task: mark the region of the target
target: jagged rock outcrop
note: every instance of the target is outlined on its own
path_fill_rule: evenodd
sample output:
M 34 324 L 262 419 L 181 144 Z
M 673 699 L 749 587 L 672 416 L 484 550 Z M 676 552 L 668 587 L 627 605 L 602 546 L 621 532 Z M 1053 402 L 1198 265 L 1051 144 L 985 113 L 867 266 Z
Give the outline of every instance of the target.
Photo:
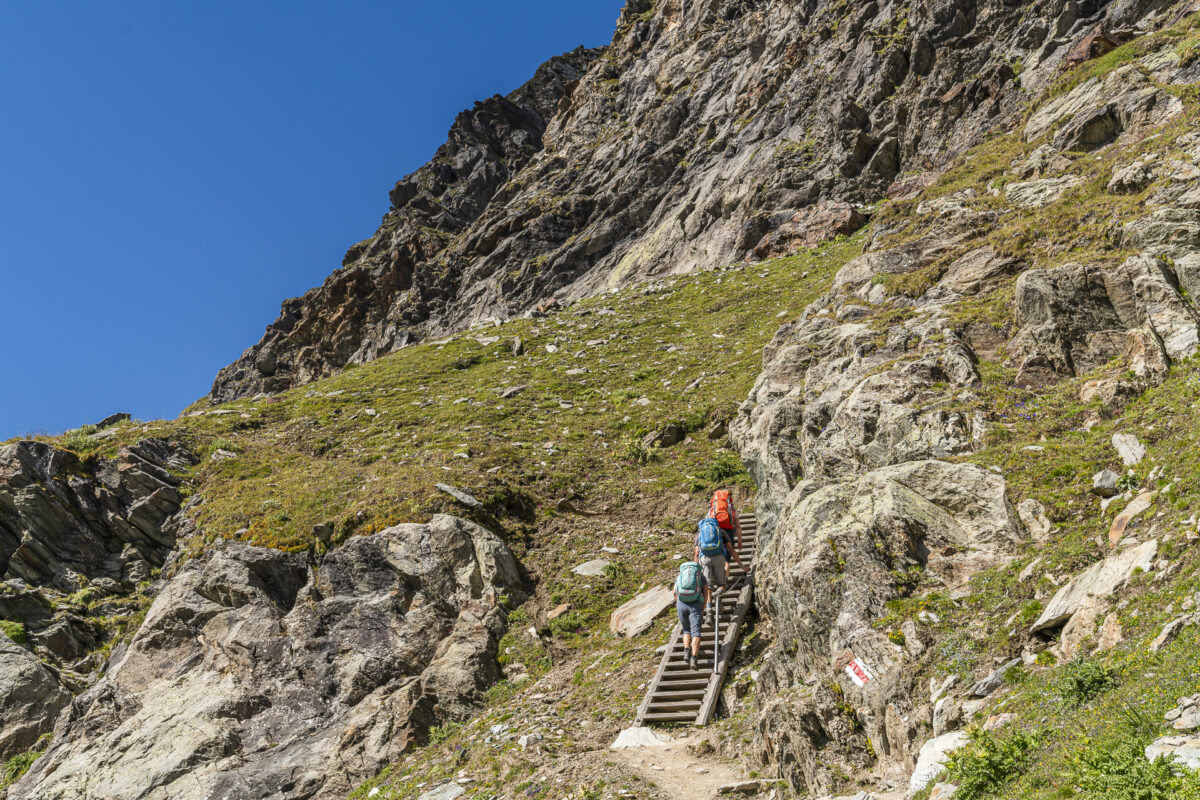
M 931 233 L 899 248 L 869 252 L 847 263 L 834 278 L 834 291 L 808 308 L 798 321 L 782 326 L 764 352 L 764 368 L 732 429 L 733 439 L 760 489 L 755 509 L 764 528 L 770 529 L 797 479 L 828 480 L 912 460 L 945 457 L 973 452 L 985 430 L 983 419 L 943 407 L 940 385 L 947 384 L 966 391 L 979 380 L 972 348 L 953 330 L 943 307 L 958 295 L 935 286 L 927 303 L 895 298 L 891 302 L 914 304 L 914 314 L 888 329 L 881 329 L 866 319 L 884 286 L 871 283 L 874 277 L 912 272 L 968 241 L 967 226 L 954 225 L 936 225 Z
M 1050 270 L 1030 270 L 1021 274 L 1016 283 L 1015 312 L 1019 332 L 1009 344 L 1009 353 L 1018 370 L 1017 383 L 1022 386 L 1041 386 L 1067 376 L 1083 374 L 1123 354 L 1131 358 L 1149 347 L 1152 362 L 1163 365 L 1143 375 L 1149 384 L 1158 383 L 1165 374 L 1165 366 L 1193 355 L 1200 346 L 1200 313 L 1182 296 L 1179 275 L 1169 262 L 1145 253 L 1129 258 L 1114 270 L 1070 263 Z
M 473 523 L 440 514 L 427 525 L 402 525 L 351 541 L 327 554 L 319 567 L 309 567 L 302 556 L 228 542 L 183 565 L 156 597 L 139 632 L 122 652 L 114 654 L 108 675 L 76 700 L 58 722 L 52 747 L 9 792 L 9 800 L 166 800 L 231 800 L 340 798 L 402 753 L 434 724 L 466 717 L 484 689 L 499 677 L 495 647 L 507 624 L 501 596 L 522 597 L 522 580 L 516 560 L 498 537 Z
M 829 483 L 801 482 L 789 495 L 760 561 L 757 577 L 760 610 L 773 621 L 778 641 L 787 643 L 764 660 L 760 673 L 758 744 L 766 760 L 777 762 L 785 778 L 815 795 L 833 792 L 832 757 L 863 771 L 872 768 L 867 753 L 873 748 L 884 768 L 881 776 L 900 784 L 915 764 L 920 748 L 921 688 L 916 686 L 909 652 L 871 624 L 885 612 L 885 604 L 902 594 L 898 584 L 909 570 L 923 567 L 949 586 L 957 586 L 971 574 L 1004 558 L 1019 536 L 1020 524 L 1007 498 L 1004 479 L 976 466 L 917 460 Z M 864 690 L 843 689 L 853 697 L 858 717 L 846 715 L 827 684 L 852 657 L 862 660 L 875 676 Z
M 544 63 L 531 80 L 507 96 L 494 96 L 459 114 L 447 138 L 430 163 L 398 182 L 390 193 L 392 206 L 374 237 L 350 247 L 340 268 L 319 287 L 283 303 L 280 316 L 268 329 L 261 342 L 219 373 L 212 389 L 213 399 L 226 400 L 260 391 L 273 392 L 326 376 L 346 364 L 365 362 L 404 346 L 413 339 L 412 324 L 428 315 L 430 306 L 452 287 L 455 276 L 432 262 L 455 238 L 478 220 L 496 195 L 542 148 L 547 125 L 562 99 L 571 92 L 600 51 L 581 48 Z M 512 221 L 514 232 L 529 220 Z
M 304 297 L 288 301 L 261 341 L 218 375 L 210 397 L 217 401 L 288 388 L 386 353 L 416 339 L 522 313 L 551 298 L 570 300 L 649 275 L 678 272 L 785 252 L 860 223 L 857 212 L 814 220 L 807 209 L 825 201 L 852 203 L 875 200 L 895 182 L 894 196 L 906 196 L 935 169 L 1014 118 L 1027 92 L 1044 88 L 1062 65 L 1110 39 L 1126 37 L 1145 15 L 1169 5 L 1155 0 L 1011 3 L 996 0 L 845 3 L 832 0 L 713 0 L 683 5 L 677 0 L 628 0 L 607 51 L 577 51 L 543 65 L 531 83 L 506 98 L 494 98 L 459 117 L 446 144 L 431 163 L 396 185 L 389 214 L 374 237 L 351 248 L 342 269 Z M 1031 137 L 1089 110 L 1126 130 L 1163 119 L 1178 102 L 1139 75 L 1123 74 L 1121 87 L 1091 88 L 1043 115 Z M 1080 120 L 1081 135 L 1090 142 L 1099 122 Z M 1099 111 L 1100 94 L 1121 90 Z
M 145 440 L 122 450 L 115 459 L 98 461 L 94 466 L 82 463 L 73 453 L 39 442 L 23 441 L 0 447 L 0 577 L 74 592 L 93 580 L 129 581 L 132 562 L 141 561 L 160 567 L 176 542 L 164 525 L 181 506 L 180 479 L 170 472 L 196 463 L 195 457 L 180 447 L 160 440 Z
M 137 613 L 137 603 L 121 599 L 150 577 L 151 569 L 162 566 L 181 535 L 191 530 L 191 523 L 181 511 L 180 471 L 197 462 L 194 456 L 179 445 L 149 438 L 121 450 L 115 458 L 81 460 L 74 454 L 40 442 L 22 441 L 0 448 L 0 618 L 22 625 L 29 649 L 48 662 L 68 670 L 60 676 L 76 689 L 86 683 L 105 660 L 91 653 L 108 638 L 102 617 L 113 619 Z M 103 598 L 106 604 L 92 611 L 86 603 Z

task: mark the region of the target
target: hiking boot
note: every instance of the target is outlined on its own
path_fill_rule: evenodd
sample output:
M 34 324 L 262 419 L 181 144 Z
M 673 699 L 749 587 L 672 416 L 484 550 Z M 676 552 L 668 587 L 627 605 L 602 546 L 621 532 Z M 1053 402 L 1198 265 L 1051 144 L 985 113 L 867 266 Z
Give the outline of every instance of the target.
M 693 670 L 697 670 L 698 668 L 697 656 L 694 654 L 689 655 L 689 667 Z

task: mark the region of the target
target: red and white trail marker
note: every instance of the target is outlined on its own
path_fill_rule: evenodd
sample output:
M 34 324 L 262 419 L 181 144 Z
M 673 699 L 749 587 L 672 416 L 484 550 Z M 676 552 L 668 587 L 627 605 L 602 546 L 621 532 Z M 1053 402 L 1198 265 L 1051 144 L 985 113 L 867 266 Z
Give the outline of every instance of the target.
M 860 658 L 854 658 L 845 665 L 845 671 L 856 685 L 861 688 L 866 686 L 875 677 Z

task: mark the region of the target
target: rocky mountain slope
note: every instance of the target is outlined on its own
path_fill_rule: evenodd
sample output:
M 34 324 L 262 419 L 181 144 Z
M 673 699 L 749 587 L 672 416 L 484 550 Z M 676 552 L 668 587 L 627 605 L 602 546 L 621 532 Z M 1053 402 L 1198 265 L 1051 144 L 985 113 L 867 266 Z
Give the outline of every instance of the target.
M 1200 793 L 1196 649 L 1200 644 L 1200 460 L 1195 459 L 1200 293 L 1200 18 L 1191 2 L 795 3 L 718 0 L 680 5 L 632 1 L 623 12 L 613 46 L 550 62 L 529 85 L 458 120 L 446 155 L 409 179 L 381 233 L 220 379 L 214 392 L 173 421 L 133 422 L 0 448 L 1 672 L 14 688 L 0 710 L 8 798 L 422 798 L 676 798 L 688 770 L 745 775 L 765 798 L 1190 798 Z M 737 652 L 719 721 L 677 754 L 607 749 L 631 718 L 671 619 L 627 639 L 608 629 L 614 609 L 672 576 L 709 491 L 730 484 L 761 520 L 756 623 Z M 387 259 L 420 235 L 441 248 Z
M 375 236 L 350 248 L 341 269 L 304 297 L 287 301 L 261 342 L 218 375 L 210 396 L 220 402 L 295 386 L 426 338 L 526 312 L 539 304 L 597 293 L 624 282 L 774 255 L 855 229 L 863 217 L 843 204 L 864 202 L 921 188 L 936 170 L 1018 114 L 1027 92 L 1038 92 L 1062 69 L 1133 36 L 1147 14 L 1170 7 L 1165 1 L 1112 2 L 1052 0 L 1018 4 L 999 0 L 892 2 L 728 0 L 692 4 L 685 14 L 680 0 L 630 0 L 621 13 L 613 43 L 603 51 L 577 51 L 547 62 L 530 82 L 506 98 L 495 97 L 460 115 L 433 161 L 395 185 L 389 211 Z

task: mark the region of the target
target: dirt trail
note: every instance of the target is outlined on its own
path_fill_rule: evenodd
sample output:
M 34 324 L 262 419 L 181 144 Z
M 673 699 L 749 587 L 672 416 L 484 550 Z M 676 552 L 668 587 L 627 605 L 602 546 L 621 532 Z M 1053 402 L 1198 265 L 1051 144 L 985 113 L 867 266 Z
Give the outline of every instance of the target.
M 692 732 L 672 733 L 672 741 L 663 747 L 631 748 L 611 751 L 609 757 L 654 783 L 663 794 L 675 800 L 701 800 L 716 797 L 718 788 L 724 785 L 750 779 L 738 766 L 720 759 L 714 755 L 697 756 L 688 751 L 689 745 L 698 745 L 705 737 L 704 732 L 699 730 Z

